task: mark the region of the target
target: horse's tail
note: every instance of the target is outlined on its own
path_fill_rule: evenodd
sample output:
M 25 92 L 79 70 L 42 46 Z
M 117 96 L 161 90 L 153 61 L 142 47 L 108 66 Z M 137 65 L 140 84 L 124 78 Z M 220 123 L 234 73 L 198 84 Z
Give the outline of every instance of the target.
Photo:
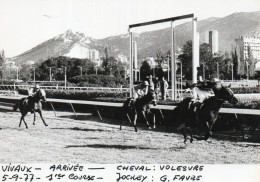
M 17 111 L 17 110 L 19 107 L 19 102 L 17 102 L 13 107 L 13 111 Z

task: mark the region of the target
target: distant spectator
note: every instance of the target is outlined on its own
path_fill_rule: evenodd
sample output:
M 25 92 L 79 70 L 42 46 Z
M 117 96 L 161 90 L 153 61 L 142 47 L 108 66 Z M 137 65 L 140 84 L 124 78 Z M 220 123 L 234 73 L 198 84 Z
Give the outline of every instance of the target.
M 165 100 L 166 100 L 166 96 L 168 87 L 169 86 L 167 81 L 163 76 L 162 78 L 161 89 L 162 99 Z
M 149 91 L 152 90 L 154 91 L 154 84 L 152 75 L 150 75 L 149 80 Z
M 160 88 L 160 82 L 158 78 L 159 77 L 156 77 L 154 83 L 154 87 L 155 91 L 156 99 L 159 100 Z

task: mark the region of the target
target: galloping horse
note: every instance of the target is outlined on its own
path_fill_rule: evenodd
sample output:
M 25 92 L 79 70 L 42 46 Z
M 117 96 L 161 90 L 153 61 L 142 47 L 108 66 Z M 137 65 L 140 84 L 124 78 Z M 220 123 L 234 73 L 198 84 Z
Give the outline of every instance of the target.
M 201 103 L 194 103 L 192 102 L 192 98 L 187 98 L 180 102 L 176 108 L 174 109 L 181 124 L 178 129 L 183 134 L 184 138 L 184 143 L 186 142 L 187 138 L 185 131 L 188 131 L 190 135 L 190 142 L 192 143 L 193 139 L 190 127 L 197 127 L 201 130 L 206 132 L 205 133 L 204 137 L 199 137 L 196 139 L 201 140 L 207 140 L 212 134 L 212 128 L 218 117 L 218 113 L 224 102 L 225 101 L 231 102 L 233 103 L 237 103 L 238 101 L 234 94 L 230 88 L 230 84 L 227 88 L 221 85 L 220 89 L 217 87 L 213 87 L 214 96 L 212 96 L 206 99 Z
M 27 99 L 29 100 L 26 102 L 24 101 L 28 98 L 22 98 L 17 104 L 13 106 L 13 110 L 16 111 L 18 107 L 20 111 L 22 116 L 21 117 L 19 125 L 20 128 L 23 119 L 24 124 L 28 130 L 28 127 L 24 119 L 28 112 L 33 112 L 34 114 L 34 120 L 33 125 L 35 125 L 35 123 L 36 117 L 35 112 L 38 112 L 45 126 L 48 126 L 45 121 L 42 115 L 42 106 L 41 101 L 46 102 L 46 94 L 44 90 L 42 89 L 40 89 L 35 95 Z
M 127 118 L 127 120 L 134 126 L 136 133 L 137 131 L 136 122 L 138 116 L 145 120 L 147 125 L 149 129 L 151 128 L 148 120 L 147 117 L 148 114 L 151 114 L 153 119 L 153 128 L 155 128 L 155 117 L 154 113 L 150 111 L 150 109 L 149 104 L 153 104 L 155 107 L 157 104 L 157 100 L 156 102 L 154 91 L 149 91 L 146 95 L 140 98 L 136 99 L 136 101 L 134 101 L 130 98 L 125 101 L 122 108 L 123 109 L 123 113 Z M 132 112 L 134 115 L 134 120 L 132 124 L 131 120 L 129 116 Z M 120 129 L 121 131 L 123 120 L 121 120 Z

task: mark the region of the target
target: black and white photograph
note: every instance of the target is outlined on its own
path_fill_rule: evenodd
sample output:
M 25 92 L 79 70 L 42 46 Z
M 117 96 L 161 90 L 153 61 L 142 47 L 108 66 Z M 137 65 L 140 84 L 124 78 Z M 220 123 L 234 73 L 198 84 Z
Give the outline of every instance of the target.
M 143 181 L 147 182 L 198 181 L 217 181 L 256 182 L 260 180 L 260 175 L 256 172 L 260 167 L 260 0 L 0 0 L 0 163 L 0 181 L 107 181 Z M 41 176 L 34 175 L 31 171 L 42 171 Z M 88 175 L 82 173 L 88 166 Z M 108 179 L 108 175 L 114 175 L 113 179 Z M 99 172 L 96 176 L 89 173 L 93 172 Z M 211 173 L 217 177 L 208 178 Z

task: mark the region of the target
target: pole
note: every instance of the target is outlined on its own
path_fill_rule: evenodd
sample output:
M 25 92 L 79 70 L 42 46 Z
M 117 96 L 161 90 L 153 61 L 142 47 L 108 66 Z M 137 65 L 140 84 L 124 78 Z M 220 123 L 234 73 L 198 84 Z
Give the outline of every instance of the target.
M 134 71 L 135 75 L 134 76 L 134 80 L 137 81 L 137 77 L 138 79 L 137 74 L 137 66 L 138 62 L 137 57 L 137 42 L 135 41 L 133 41 L 133 52 L 134 56 L 133 54 L 134 62 Z
M 19 68 L 18 67 L 16 68 L 17 72 L 17 76 L 16 74 L 17 78 L 17 82 L 19 78 L 18 79 L 19 73 L 18 74 Z
M 171 36 L 172 34 L 171 43 L 171 55 L 172 59 L 171 72 L 171 78 L 172 82 L 171 80 L 172 86 L 172 100 L 174 100 L 175 102 L 176 98 L 176 72 L 175 74 L 176 70 L 176 65 L 175 54 L 175 50 L 174 31 L 173 22 L 171 22 Z
M 205 80 L 205 63 L 202 63 L 203 67 L 203 80 Z
M 65 91 L 66 89 L 67 81 L 67 77 L 66 73 L 67 69 L 68 68 L 64 67 L 65 69 L 65 79 L 64 77 L 65 84 L 64 82 L 65 86 Z
M 231 64 L 232 72 L 232 82 L 233 80 L 233 63 Z
M 140 76 L 141 72 L 140 71 L 140 67 L 139 69 L 139 80 L 137 81 L 140 81 Z
M 247 73 L 247 79 L 248 81 L 249 77 L 248 70 L 249 72 L 248 65 L 248 61 L 246 61 Z
M 180 77 L 181 82 L 180 89 L 181 89 L 180 94 L 181 92 L 181 97 L 182 99 L 182 94 L 183 96 L 182 91 L 182 87 L 183 89 L 182 84 L 182 62 L 180 62 L 181 70 L 181 79 Z
M 129 32 L 130 36 L 129 34 L 130 40 L 130 97 L 133 97 L 133 63 L 132 50 L 133 52 L 132 48 L 133 50 L 132 43 L 132 31 L 131 33 L 129 28 Z
M 197 68 L 199 61 L 199 55 L 198 55 L 199 53 L 198 48 L 199 50 L 198 46 L 200 46 L 196 44 L 198 44 L 197 25 L 197 18 L 193 17 L 192 24 L 193 22 L 193 40 L 192 45 L 193 43 L 192 50 L 192 83 L 197 83 Z
M 127 70 L 125 65 L 124 68 L 124 77 L 126 80 L 127 72 L 126 74 Z
M 217 63 L 217 77 L 219 80 L 219 63 Z
M 33 68 L 33 79 L 35 83 L 35 68 Z
M 167 77 L 168 81 L 170 80 L 170 76 L 169 73 L 170 69 L 169 60 L 169 55 L 167 55 L 167 59 L 168 69 L 167 68 L 168 73 Z
M 53 68 L 49 67 L 49 71 L 50 83 L 52 79 L 51 74 L 51 69 Z

